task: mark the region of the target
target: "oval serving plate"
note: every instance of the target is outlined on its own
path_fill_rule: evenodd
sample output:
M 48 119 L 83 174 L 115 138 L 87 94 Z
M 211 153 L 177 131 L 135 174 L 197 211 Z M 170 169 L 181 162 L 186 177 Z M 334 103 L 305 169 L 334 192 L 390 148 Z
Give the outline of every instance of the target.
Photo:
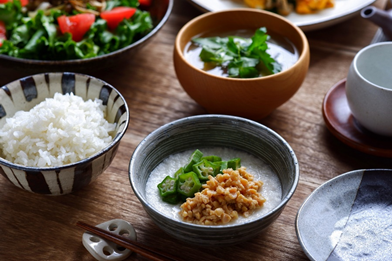
M 285 17 L 299 27 L 304 31 L 310 31 L 319 29 L 334 25 L 355 16 L 363 8 L 375 2 L 375 0 L 335 0 L 335 7 L 326 9 L 319 12 L 318 13 L 302 15 L 293 12 Z M 214 12 L 237 8 L 247 8 L 247 7 L 242 0 L 188 0 L 200 10 L 206 12 L 210 11 Z
M 298 239 L 306 255 L 312 260 L 322 261 L 353 260 L 392 260 L 392 212 L 392 169 L 370 169 L 368 170 L 356 170 L 342 174 L 326 182 L 316 189 L 305 201 L 298 211 L 295 224 Z

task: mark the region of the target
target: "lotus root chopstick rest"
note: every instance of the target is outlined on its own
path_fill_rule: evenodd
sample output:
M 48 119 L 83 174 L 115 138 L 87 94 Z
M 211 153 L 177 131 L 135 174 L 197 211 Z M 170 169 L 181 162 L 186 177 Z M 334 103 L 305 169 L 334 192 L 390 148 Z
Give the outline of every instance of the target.
M 82 239 L 83 244 L 93 257 L 100 261 L 120 261 L 125 259 L 133 252 L 110 241 L 104 239 L 89 232 L 84 232 Z M 119 219 L 114 219 L 109 221 L 102 223 L 96 226 L 102 229 L 106 230 L 115 234 L 123 236 L 132 240 L 136 240 L 136 233 L 133 227 L 129 222 Z

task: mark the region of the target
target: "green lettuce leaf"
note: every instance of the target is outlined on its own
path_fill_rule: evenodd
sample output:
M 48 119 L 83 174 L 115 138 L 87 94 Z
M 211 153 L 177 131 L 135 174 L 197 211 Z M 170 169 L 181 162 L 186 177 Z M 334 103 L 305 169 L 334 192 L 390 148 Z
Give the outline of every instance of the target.
M 13 30 L 13 28 L 17 27 L 21 20 L 22 20 L 23 16 L 21 4 L 18 0 L 14 2 L 8 2 L 4 4 L 0 4 L 0 21 L 3 21 L 6 25 L 7 32 L 8 31 Z

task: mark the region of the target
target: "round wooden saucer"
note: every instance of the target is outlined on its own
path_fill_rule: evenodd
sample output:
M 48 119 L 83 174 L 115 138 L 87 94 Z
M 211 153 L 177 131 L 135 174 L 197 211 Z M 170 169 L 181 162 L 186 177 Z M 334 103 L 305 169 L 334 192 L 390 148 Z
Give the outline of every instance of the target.
M 329 90 L 324 99 L 322 109 L 323 115 L 327 128 L 341 141 L 357 150 L 373 155 L 385 157 L 392 157 L 392 138 L 377 135 L 365 129 L 361 126 L 359 124 L 352 115 L 346 98 L 345 85 L 347 79 L 343 79 L 336 84 Z

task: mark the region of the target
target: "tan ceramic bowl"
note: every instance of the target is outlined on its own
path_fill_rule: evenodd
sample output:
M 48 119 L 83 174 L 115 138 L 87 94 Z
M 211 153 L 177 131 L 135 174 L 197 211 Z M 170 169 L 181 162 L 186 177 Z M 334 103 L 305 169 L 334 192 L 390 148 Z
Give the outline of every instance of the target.
M 179 81 L 184 89 L 193 99 L 210 113 L 226 114 L 235 115 L 257 120 L 264 118 L 275 109 L 290 99 L 300 87 L 306 75 L 309 64 L 309 46 L 306 36 L 299 28 L 283 17 L 267 11 L 248 9 L 235 9 L 227 11 L 207 13 L 197 17 L 186 24 L 179 32 L 176 38 L 174 53 L 174 66 Z M 294 44 L 298 51 L 299 59 L 293 66 L 277 74 L 257 78 L 241 79 L 216 76 L 195 67 L 184 58 L 184 50 L 186 45 L 192 38 L 219 26 L 226 30 L 255 29 L 266 26 L 268 34 L 276 34 L 286 38 Z

